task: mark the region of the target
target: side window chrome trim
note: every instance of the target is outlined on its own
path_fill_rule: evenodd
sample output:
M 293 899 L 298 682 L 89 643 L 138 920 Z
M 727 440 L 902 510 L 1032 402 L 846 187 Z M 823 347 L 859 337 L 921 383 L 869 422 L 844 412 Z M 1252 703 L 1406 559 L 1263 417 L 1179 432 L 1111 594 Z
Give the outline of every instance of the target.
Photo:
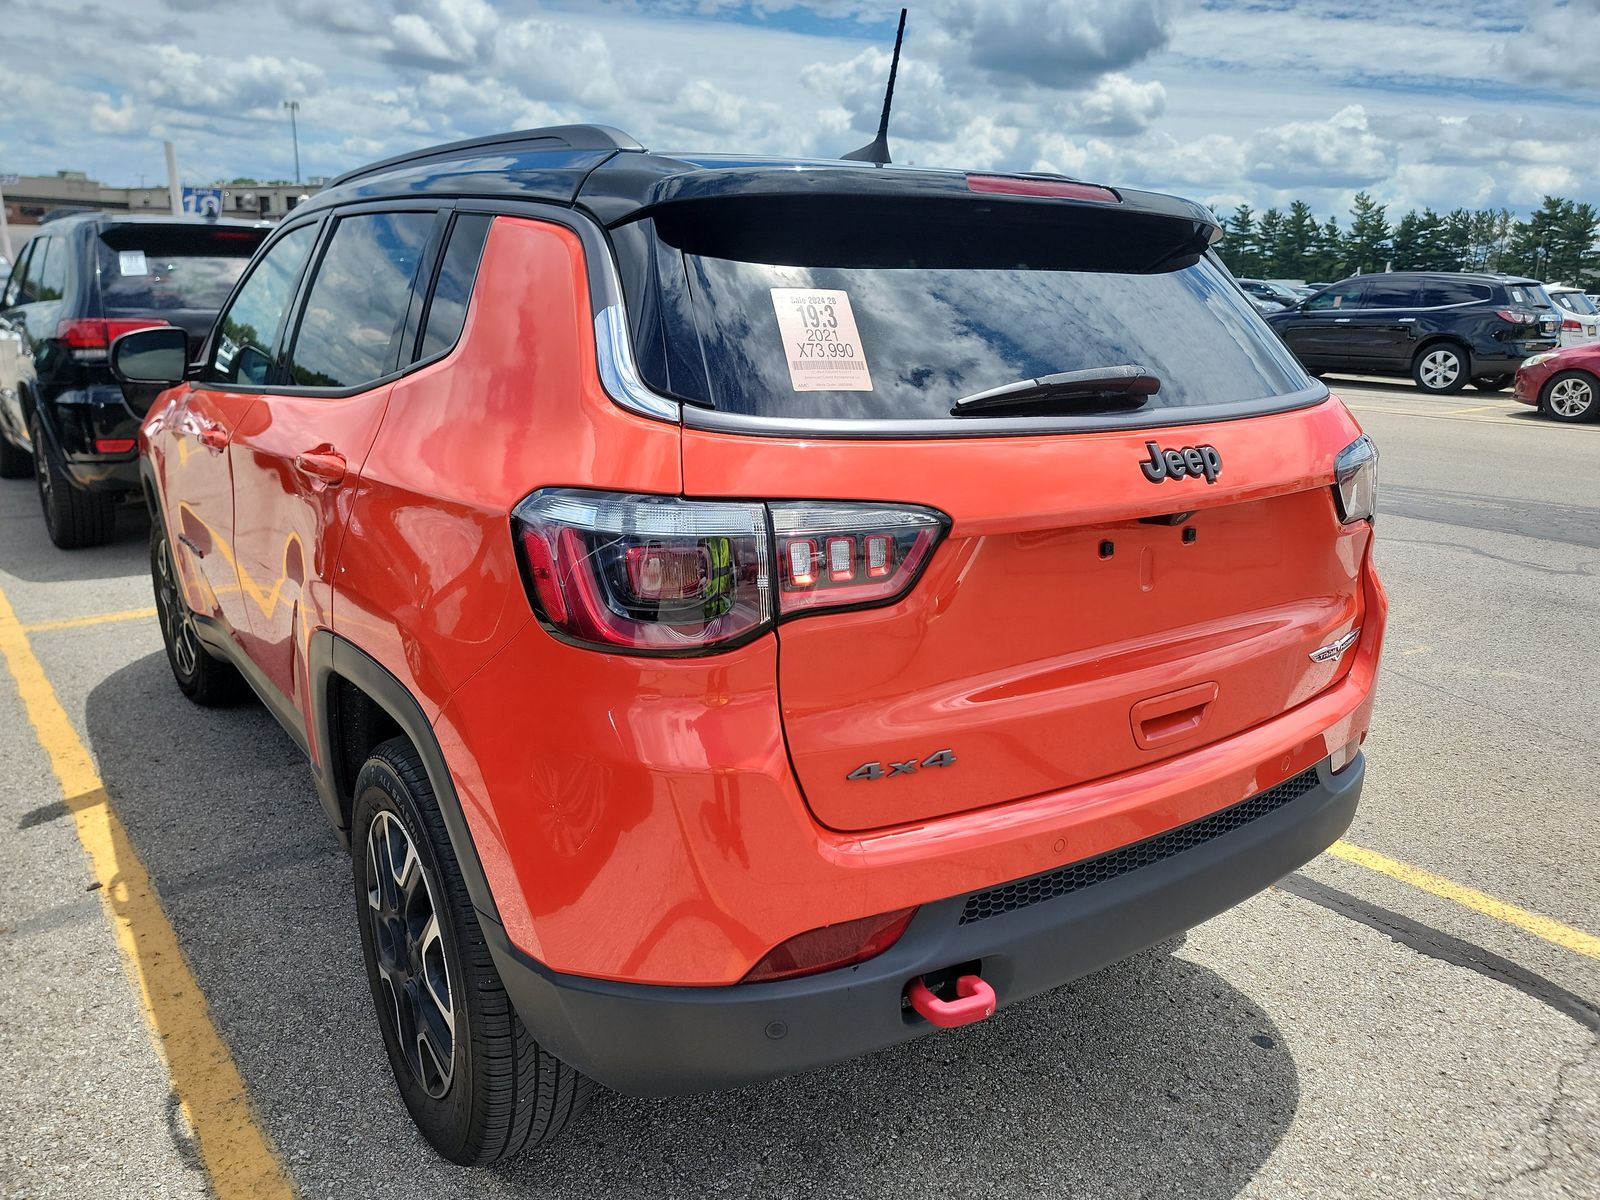
M 614 401 L 622 407 L 648 417 L 679 424 L 682 417 L 682 404 L 650 390 L 638 373 L 628 333 L 627 319 L 620 300 L 603 308 L 596 314 L 594 324 L 598 368 L 602 385 Z M 615 271 L 607 250 L 607 266 Z M 620 283 L 613 294 L 620 295 Z

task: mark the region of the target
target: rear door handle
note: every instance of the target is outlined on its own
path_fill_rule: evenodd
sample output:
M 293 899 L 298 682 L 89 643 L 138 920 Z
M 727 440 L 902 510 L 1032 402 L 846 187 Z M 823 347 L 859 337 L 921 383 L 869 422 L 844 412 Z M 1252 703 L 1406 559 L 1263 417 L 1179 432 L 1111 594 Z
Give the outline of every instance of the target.
M 322 447 L 297 455 L 294 461 L 294 467 L 301 474 L 325 486 L 337 486 L 343 482 L 347 471 L 347 465 L 345 457 L 330 447 Z
M 217 423 L 207 423 L 200 427 L 197 437 L 201 444 L 215 451 L 221 451 L 227 448 L 230 438 L 228 429 L 224 425 Z

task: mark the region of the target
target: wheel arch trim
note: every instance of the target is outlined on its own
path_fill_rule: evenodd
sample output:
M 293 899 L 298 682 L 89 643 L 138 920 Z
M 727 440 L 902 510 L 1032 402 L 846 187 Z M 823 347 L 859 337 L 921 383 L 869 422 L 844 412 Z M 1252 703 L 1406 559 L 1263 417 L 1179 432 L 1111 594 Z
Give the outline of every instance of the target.
M 343 799 L 353 790 L 355 779 L 346 779 L 338 749 L 342 744 L 336 685 L 342 680 L 358 689 L 387 713 L 415 748 L 424 766 L 475 910 L 499 924 L 498 910 L 439 741 L 421 706 L 397 677 L 365 651 L 329 630 L 317 630 L 307 650 L 310 679 L 311 724 L 320 752 L 312 764 L 325 813 L 348 848 L 352 834 Z

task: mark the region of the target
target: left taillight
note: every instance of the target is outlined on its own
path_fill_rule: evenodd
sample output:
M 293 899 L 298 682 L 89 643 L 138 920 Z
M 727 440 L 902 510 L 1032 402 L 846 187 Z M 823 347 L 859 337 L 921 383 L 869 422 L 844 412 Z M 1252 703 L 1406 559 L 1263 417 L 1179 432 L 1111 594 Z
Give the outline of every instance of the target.
M 65 345 L 69 354 L 77 362 L 102 362 L 107 360 L 111 343 L 124 334 L 142 329 L 166 326 L 168 322 L 154 318 L 126 319 L 75 318 L 59 321 L 56 331 L 56 339 Z
M 949 522 L 940 514 L 922 508 L 828 502 L 782 501 L 715 501 L 570 489 L 545 489 L 530 496 L 514 512 L 515 531 L 529 595 L 542 624 L 564 639 L 587 647 L 631 653 L 691 655 L 725 650 L 745 642 L 781 620 L 816 610 L 890 603 L 912 586 Z

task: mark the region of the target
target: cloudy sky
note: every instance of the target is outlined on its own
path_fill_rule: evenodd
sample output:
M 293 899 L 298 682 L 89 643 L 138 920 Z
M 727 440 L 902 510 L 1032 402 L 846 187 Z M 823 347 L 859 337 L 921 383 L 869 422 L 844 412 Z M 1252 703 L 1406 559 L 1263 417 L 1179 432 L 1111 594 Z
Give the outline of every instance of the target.
M 0 170 L 34 175 L 71 167 L 118 185 L 163 178 L 162 138 L 177 142 L 186 182 L 293 176 L 285 99 L 298 99 L 303 174 L 329 175 L 399 150 L 497 130 L 571 121 L 615 123 L 658 151 L 723 150 L 833 156 L 869 140 L 878 115 L 898 5 L 851 0 L 190 0 L 35 0 L 0 13 L 8 114 L 0 126 Z M 1600 202 L 1600 0 L 912 0 L 892 138 L 896 160 L 920 165 L 1046 171 L 1183 193 L 1222 207 L 1307 198 L 1323 213 L 1340 212 L 1363 187 L 1393 205 L 1530 207 L 1546 192 Z

